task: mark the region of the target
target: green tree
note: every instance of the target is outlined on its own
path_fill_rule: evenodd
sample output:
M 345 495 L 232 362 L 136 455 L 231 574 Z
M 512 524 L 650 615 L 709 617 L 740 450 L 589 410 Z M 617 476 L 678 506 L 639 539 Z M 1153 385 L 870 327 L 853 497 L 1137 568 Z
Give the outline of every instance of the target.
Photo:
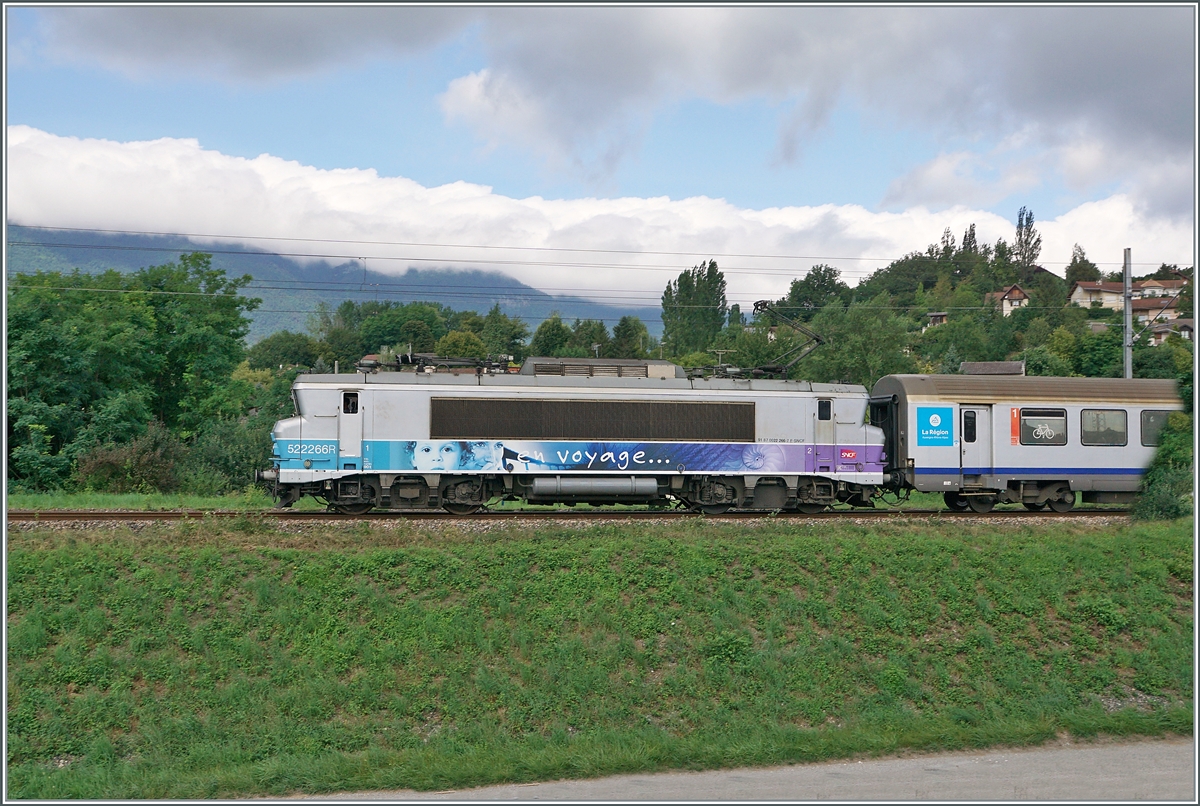
M 251 369 L 273 369 L 295 365 L 309 367 L 315 362 L 321 348 L 316 340 L 309 336 L 284 330 L 267 336 L 248 350 L 246 354 Z
M 1024 333 L 1022 339 L 1022 343 L 1027 350 L 1031 348 L 1043 346 L 1049 339 L 1052 331 L 1046 317 L 1038 317 L 1033 319 Z
M 840 270 L 827 265 L 821 264 L 812 267 L 803 278 L 792 281 L 787 295 L 776 304 L 788 316 L 794 316 L 805 321 L 809 320 L 820 310 L 832 302 L 843 302 L 850 297 L 850 289 L 840 278 Z
M 454 358 L 485 358 L 487 354 L 487 349 L 482 340 L 476 335 L 467 331 L 450 331 L 436 343 L 436 352 L 439 357 Z
M 229 379 L 244 354 L 243 340 L 249 328 L 247 314 L 259 303 L 238 293 L 251 278 L 228 279 L 222 271 L 212 269 L 208 254 L 192 253 L 175 262 L 126 274 L 110 271 L 94 275 L 52 273 L 22 276 L 10 289 L 8 304 L 8 438 L 10 479 L 38 489 L 64 484 L 73 461 L 96 444 L 128 442 L 144 432 L 148 422 L 156 419 L 185 438 L 207 420 L 239 415 L 245 399 L 230 392 Z
M 545 320 L 540 324 L 535 332 L 529 348 L 529 355 L 551 357 L 558 356 L 565 347 L 571 336 L 571 331 L 563 322 L 559 313 L 552 313 L 550 317 Z
M 1018 213 L 1015 239 L 1013 247 L 1013 259 L 1021 271 L 1021 281 L 1026 282 L 1031 279 L 1041 250 L 1042 239 L 1034 227 L 1034 214 L 1022 205 Z
M 637 316 L 624 316 L 614 328 L 612 334 L 612 338 L 607 347 L 606 357 L 625 359 L 642 359 L 646 357 L 645 347 L 649 341 L 649 334 L 647 328 Z
M 528 326 L 520 319 L 503 314 L 498 303 L 493 306 L 482 320 L 482 325 L 480 335 L 490 355 L 512 355 L 518 362 L 525 357 L 525 341 L 529 336 Z
M 1075 362 L 1077 371 L 1082 375 L 1089 377 L 1123 377 L 1123 328 L 1111 327 L 1100 333 L 1086 332 L 1077 338 L 1075 350 Z
M 600 355 L 605 355 L 610 339 L 606 326 L 601 321 L 589 319 L 582 320 L 576 319 L 567 342 L 567 347 L 572 348 L 586 357 L 596 357 L 597 348 Z
M 677 279 L 668 283 L 662 295 L 662 319 L 664 326 L 663 343 L 673 355 L 706 350 L 723 327 L 727 318 L 726 282 L 714 259 L 681 273 Z
M 1053 352 L 1070 363 L 1074 364 L 1077 339 L 1075 333 L 1065 326 L 1060 326 L 1052 332 L 1046 343 L 1047 347 Z
M 1071 364 L 1044 346 L 1035 346 L 1027 349 L 1020 355 L 1020 359 L 1025 361 L 1025 374 L 1029 376 L 1069 376 L 1073 374 Z
M 1101 280 L 1101 273 L 1098 267 L 1092 261 L 1088 260 L 1082 247 L 1077 242 L 1073 248 L 1071 261 L 1066 268 L 1065 279 L 1066 284 L 1070 287 L 1079 282 L 1092 282 Z
M 887 295 L 881 294 L 868 302 L 853 304 L 846 308 L 836 304 L 827 305 L 811 322 L 812 329 L 826 339 L 826 343 L 797 365 L 792 375 L 815 381 L 843 381 L 865 385 L 869 390 L 882 375 L 915 372 L 916 364 L 907 349 L 910 342 L 909 320 L 893 313 Z
M 436 344 L 434 333 L 426 321 L 419 319 L 409 319 L 402 324 L 399 330 L 399 340 L 396 344 L 397 352 L 408 354 L 410 345 L 413 353 L 426 353 L 434 351 Z
M 326 334 L 321 343 L 320 357 L 331 366 L 335 361 L 339 363 L 339 367 L 352 368 L 363 356 L 372 351 L 363 344 L 363 340 L 358 331 L 347 327 L 334 325 Z M 375 345 L 374 349 L 378 349 L 380 345 Z
M 1169 379 L 1178 376 L 1174 352 L 1171 347 L 1165 344 L 1156 347 L 1145 344 L 1143 340 L 1139 340 L 1134 347 L 1132 358 L 1133 378 L 1148 378 Z
M 417 302 L 396 306 L 389 304 L 366 302 L 355 307 L 353 311 L 347 310 L 341 317 L 348 327 L 356 320 L 360 338 L 359 346 L 367 352 L 375 352 L 382 345 L 407 344 L 405 326 L 412 321 L 423 322 L 435 340 L 448 333 L 446 324 L 447 314 L 443 307 L 435 303 Z M 341 314 L 346 305 L 338 307 Z

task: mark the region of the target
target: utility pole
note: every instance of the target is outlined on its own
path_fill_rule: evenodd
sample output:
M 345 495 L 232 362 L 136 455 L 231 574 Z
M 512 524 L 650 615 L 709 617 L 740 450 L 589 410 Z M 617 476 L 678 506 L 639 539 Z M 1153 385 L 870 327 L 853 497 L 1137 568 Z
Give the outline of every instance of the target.
M 1124 248 L 1124 342 L 1124 376 L 1127 380 L 1132 378 L 1132 343 L 1133 339 L 1132 326 L 1132 292 L 1131 269 L 1131 248 Z

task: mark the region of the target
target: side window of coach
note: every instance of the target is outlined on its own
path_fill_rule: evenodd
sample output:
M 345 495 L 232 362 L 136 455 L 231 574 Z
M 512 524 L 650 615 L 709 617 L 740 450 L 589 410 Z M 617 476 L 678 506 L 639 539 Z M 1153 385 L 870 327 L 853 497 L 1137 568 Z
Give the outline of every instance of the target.
M 1169 411 L 1148 410 L 1141 413 L 1141 445 L 1146 446 L 1157 446 L 1159 442 L 1159 435 L 1166 422 Z
M 1065 409 L 1020 409 L 1020 444 L 1025 445 L 1041 445 L 1060 446 L 1067 444 L 1067 426 Z
M 967 410 L 963 412 L 963 427 L 962 431 L 963 437 L 963 441 L 969 443 L 974 443 L 977 438 L 976 411 Z
M 820 399 L 818 402 L 818 420 L 832 420 L 832 401 L 827 399 Z
M 347 392 L 343 394 L 343 413 L 348 414 L 354 414 L 358 413 L 358 392 Z
M 1081 413 L 1081 443 L 1086 446 L 1125 446 L 1127 442 L 1127 413 L 1123 410 L 1104 410 L 1084 409 Z

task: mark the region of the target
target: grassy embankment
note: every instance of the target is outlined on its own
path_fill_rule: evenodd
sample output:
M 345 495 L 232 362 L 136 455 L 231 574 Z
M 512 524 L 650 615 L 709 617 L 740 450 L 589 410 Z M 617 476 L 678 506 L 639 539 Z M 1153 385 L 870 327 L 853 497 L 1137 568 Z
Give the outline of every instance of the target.
M 1073 735 L 1189 733 L 1192 725 L 1192 522 L 1119 523 L 803 522 L 604 524 L 589 527 L 379 524 L 276 528 L 250 516 L 235 521 L 88 531 L 11 531 L 8 555 L 8 796 L 20 798 L 184 798 L 402 787 L 434 789 L 634 771 L 784 763 L 872 753 L 1037 743 L 1065 731 Z

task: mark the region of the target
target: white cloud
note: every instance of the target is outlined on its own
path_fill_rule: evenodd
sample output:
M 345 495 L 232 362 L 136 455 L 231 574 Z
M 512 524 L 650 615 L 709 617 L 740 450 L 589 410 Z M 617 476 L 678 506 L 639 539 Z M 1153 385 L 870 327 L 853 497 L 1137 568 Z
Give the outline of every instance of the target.
M 855 205 L 745 209 L 711 198 L 515 199 L 495 194 L 490 187 L 458 182 L 434 188 L 360 169 L 323 170 L 267 155 L 248 160 L 205 149 L 195 140 L 169 139 L 127 143 L 56 136 L 27 126 L 8 127 L 8 218 L 16 224 L 192 233 L 283 238 L 267 248 L 366 258 L 372 269 L 400 273 L 410 265 L 499 269 L 539 289 L 569 289 L 593 298 L 621 290 L 640 292 L 651 303 L 676 273 L 712 255 L 735 254 L 767 257 L 717 257 L 728 276 L 731 300 L 743 302 L 784 293 L 790 280 L 817 263 L 832 263 L 851 283 L 895 258 L 937 241 L 947 226 L 958 236 L 973 222 L 982 241 L 1012 238 L 1013 224 L 993 214 L 960 206 L 938 213 L 921 207 L 879 214 Z M 1120 260 L 1120 250 L 1131 245 L 1136 260 L 1191 264 L 1193 234 L 1190 222 L 1150 217 L 1124 195 L 1083 205 L 1053 220 L 1037 222 L 1043 238 L 1042 264 L 1059 271 L 1069 262 L 1072 245 L 1080 242 L 1095 261 Z M 299 242 L 288 244 L 287 238 L 443 244 L 437 247 Z M 632 251 L 636 254 L 505 250 L 499 246 Z
M 451 81 L 447 90 L 438 100 L 447 119 L 464 122 L 482 132 L 487 132 L 488 146 L 494 147 L 504 140 L 522 136 L 526 133 L 544 131 L 547 127 L 544 108 L 538 99 L 526 93 L 523 88 L 502 77 L 496 77 L 488 68 Z M 553 149 L 553 142 L 549 141 L 545 145 Z
M 1015 158 L 996 159 L 998 149 L 988 154 L 963 151 L 941 154 L 892 181 L 881 204 L 889 210 L 917 205 L 944 208 L 957 204 L 991 206 L 1013 194 L 1031 190 L 1042 184 L 1047 159 Z

